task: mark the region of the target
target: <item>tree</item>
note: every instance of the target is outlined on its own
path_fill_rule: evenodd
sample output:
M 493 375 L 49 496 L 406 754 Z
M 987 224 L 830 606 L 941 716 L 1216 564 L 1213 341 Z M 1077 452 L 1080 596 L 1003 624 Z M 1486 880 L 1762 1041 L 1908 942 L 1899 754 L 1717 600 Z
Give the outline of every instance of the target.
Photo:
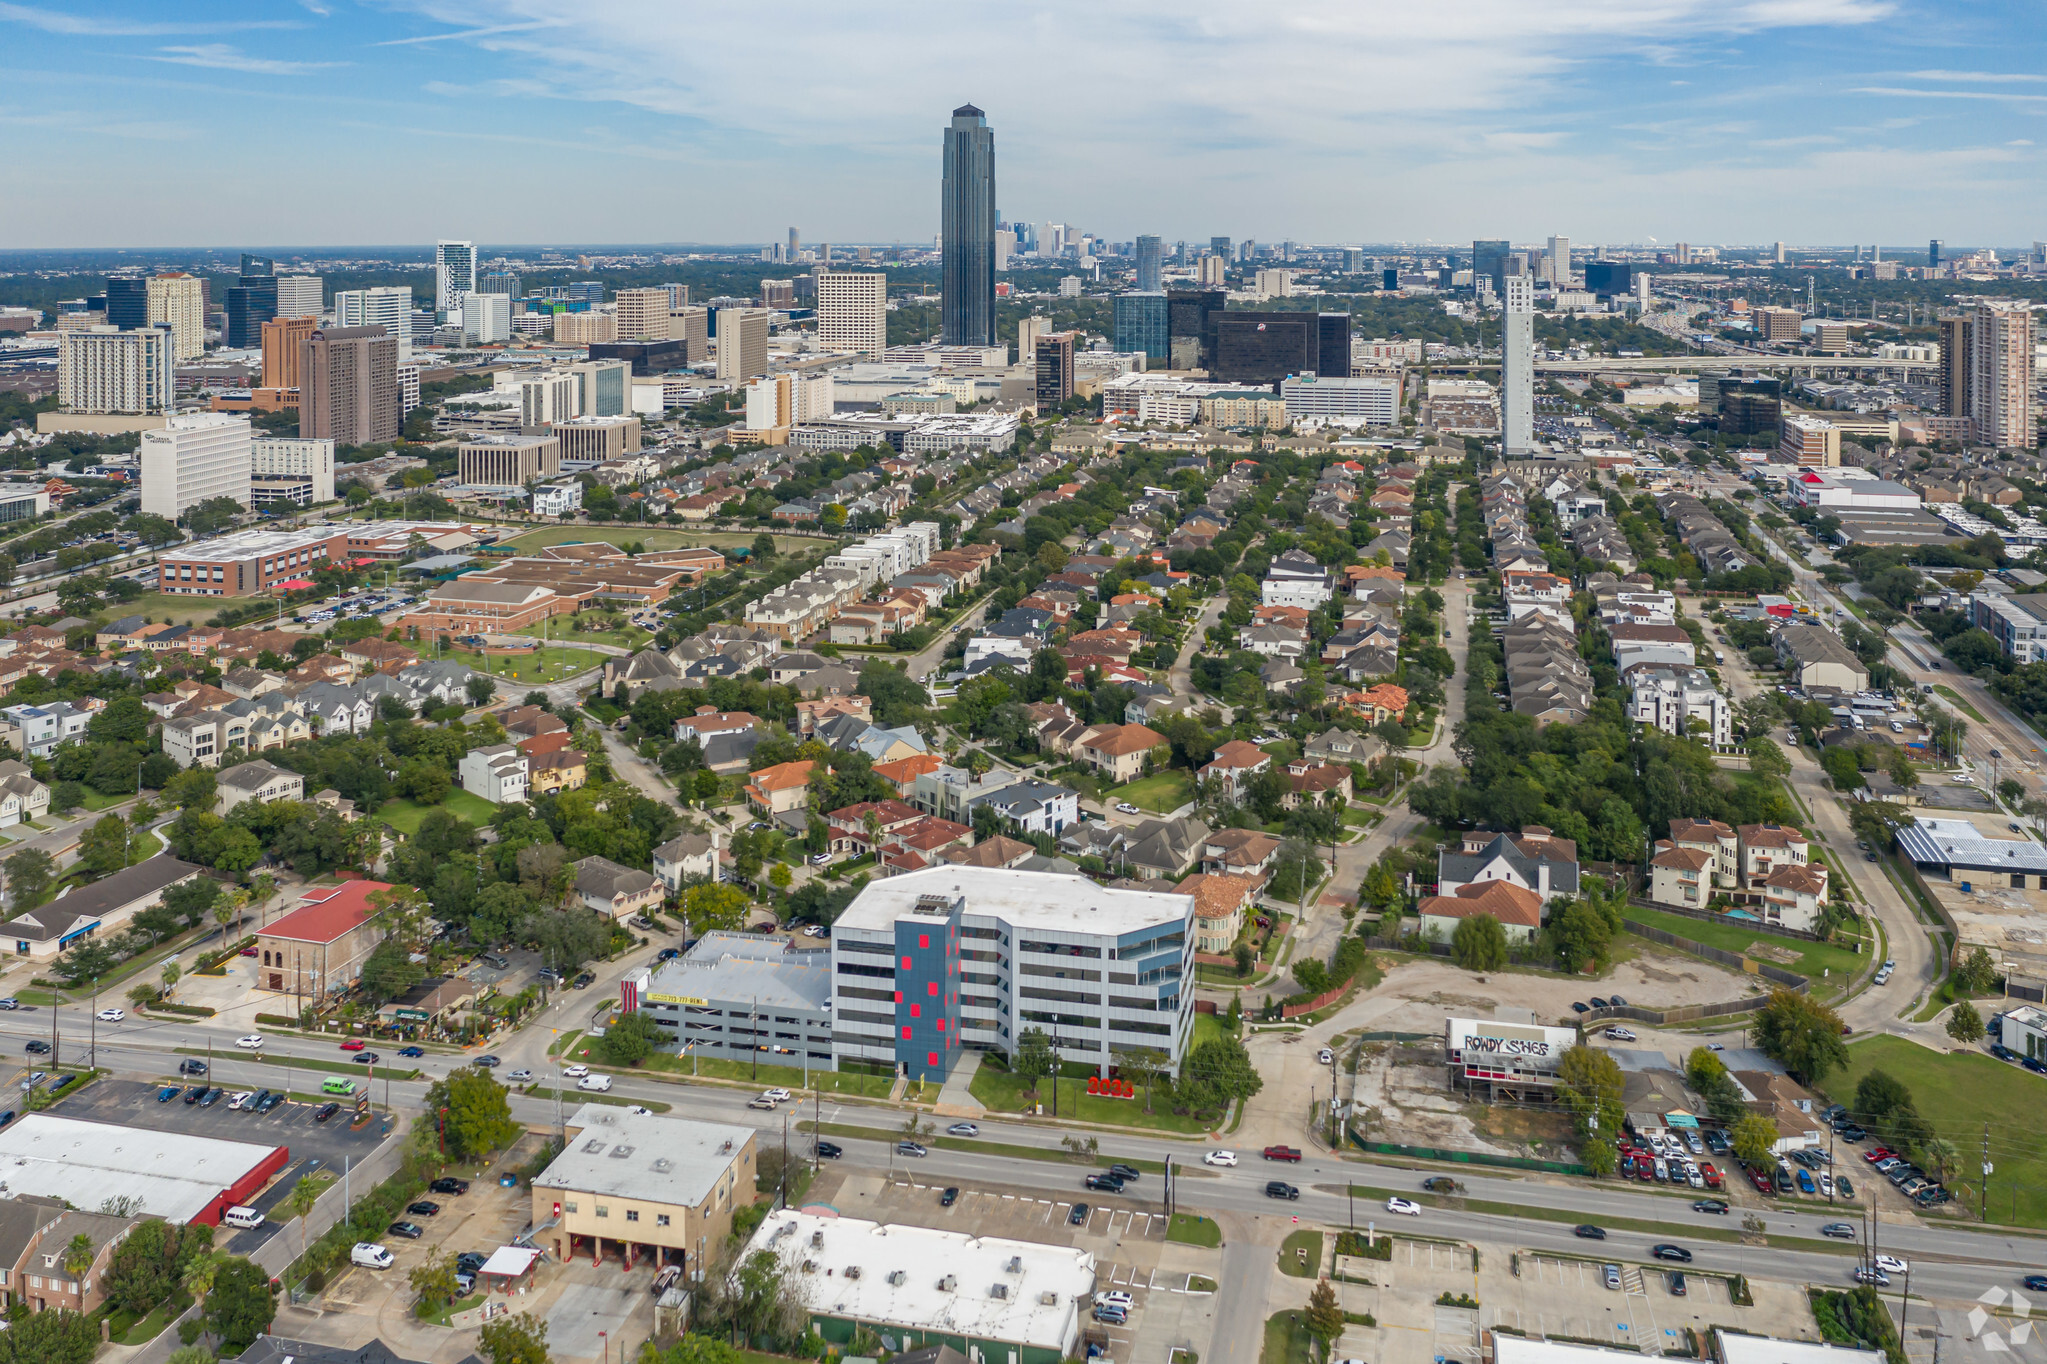
M 1312 1291 L 1306 1314 L 1306 1323 L 1310 1332 L 1327 1347 L 1341 1336 L 1346 1325 L 1345 1313 L 1329 1280 L 1320 1278 Z
M 108 814 L 89 827 L 80 839 L 78 861 L 95 878 L 104 877 L 127 866 L 131 832 L 126 822 L 119 814 Z
M 1781 989 L 1772 992 L 1769 1002 L 1758 1015 L 1754 1028 L 1757 1044 L 1764 1053 L 1781 1062 L 1794 1079 L 1807 1086 L 1819 1083 L 1832 1070 L 1846 1066 L 1847 1058 L 1839 1017 L 1831 1008 L 1807 996 Z
M 1717 1054 L 1702 1046 L 1694 1049 L 1687 1058 L 1685 1069 L 1687 1080 L 1697 1092 L 1703 1095 L 1709 1095 L 1727 1080 L 1727 1069 Z
M 1243 1043 L 1236 1037 L 1208 1038 L 1189 1052 L 1183 1065 L 1183 1075 L 1191 1077 L 1196 1083 L 1212 1087 L 1215 1094 L 1225 1102 L 1250 1098 L 1262 1090 L 1263 1079 L 1251 1062 Z
M 90 1235 L 81 1232 L 74 1235 L 65 1248 L 61 1265 L 72 1278 L 82 1280 L 91 1267 L 95 1258 L 96 1248 Z
M 523 1313 L 500 1317 L 483 1325 L 479 1332 L 479 1350 L 490 1364 L 549 1364 L 550 1359 L 546 1345 L 548 1321 Z
M 1548 932 L 1555 955 L 1566 970 L 1576 972 L 1591 967 L 1596 969 L 1604 964 L 1610 951 L 1613 930 L 1605 917 L 1589 904 L 1579 900 L 1569 905 L 1552 921 Z
M 1746 744 L 1749 760 L 1750 770 L 1767 779 L 1777 780 L 1788 776 L 1791 770 L 1789 762 L 1782 750 L 1774 741 L 1760 735 L 1754 735 L 1748 739 Z
M 1236 971 L 1239 977 L 1249 977 L 1255 965 L 1256 957 L 1255 949 L 1249 940 L 1240 940 L 1234 944 L 1233 953 Z
M 1774 1123 L 1759 1114 L 1749 1114 L 1739 1119 L 1733 1127 L 1730 1140 L 1737 1158 L 1752 1168 L 1768 1169 L 1774 1160 L 1779 1135 Z
M 366 1002 L 379 1007 L 398 998 L 424 978 L 426 967 L 411 960 L 408 945 L 393 936 L 382 941 L 363 963 L 360 982 Z
M 181 977 L 181 970 L 176 962 L 168 962 L 161 968 L 160 977 L 162 984 L 162 994 L 167 997 L 174 989 L 177 982 Z
M 247 1258 L 233 1256 L 219 1268 L 206 1304 L 205 1318 L 208 1330 L 219 1340 L 225 1355 L 240 1354 L 268 1329 L 275 1315 L 276 1303 L 268 1272 Z
M 1453 960 L 1460 968 L 1473 971 L 1494 971 L 1506 964 L 1508 948 L 1506 934 L 1499 920 L 1488 914 L 1474 914 L 1461 919 L 1454 930 L 1451 943 Z
M 786 893 L 793 879 L 793 874 L 787 863 L 778 862 L 769 869 L 768 878 L 769 883 L 776 891 Z
M 1038 1081 L 1053 1074 L 1057 1070 L 1058 1059 L 1047 1035 L 1040 1027 L 1025 1028 L 1019 1036 L 1012 1062 L 1012 1070 L 1029 1082 L 1031 1090 L 1035 1091 Z
M 55 878 L 56 865 L 50 854 L 42 850 L 30 848 L 16 853 L 6 859 L 4 866 L 6 884 L 11 894 L 11 906 L 16 913 L 40 906 L 44 901 Z
M 1985 1029 L 1981 1015 L 1971 1003 L 1964 1001 L 1953 1007 L 1946 1024 L 1946 1031 L 1950 1037 L 1966 1045 L 1982 1039 Z
M 608 1026 L 603 1037 L 597 1040 L 606 1059 L 616 1065 L 629 1066 L 637 1065 L 660 1046 L 674 1040 L 670 1035 L 662 1031 L 653 1018 L 644 1012 L 635 1011 Z
M 1956 985 L 1971 994 L 1987 994 L 1995 988 L 1997 979 L 1996 964 L 1988 950 L 1980 946 L 1972 949 L 1957 969 L 1955 975 Z
M 472 707 L 482 707 L 495 697 L 497 688 L 496 680 L 488 675 L 472 675 L 465 683 L 465 691 Z
M 1861 772 L 1855 751 L 1847 745 L 1838 745 L 1824 750 L 1820 764 L 1838 791 L 1851 792 L 1865 785 L 1866 781 Z
M 1391 904 L 1398 892 L 1398 883 L 1392 869 L 1381 859 L 1368 871 L 1361 885 L 1362 898 L 1375 909 L 1383 911 Z
M 680 909 L 691 931 L 698 934 L 711 930 L 736 930 L 744 924 L 749 902 L 745 893 L 732 886 L 718 883 L 706 883 L 685 888 L 678 897 Z
M 294 1185 L 284 1204 L 291 1216 L 299 1222 L 301 1233 L 301 1257 L 306 1254 L 307 1221 L 323 1189 L 309 1176 L 302 1176 Z
M 239 875 L 246 871 L 263 856 L 263 847 L 252 831 L 239 825 L 229 825 L 222 832 L 219 847 L 212 860 L 213 867 Z
M 1576 1117 L 1581 1136 L 1595 1140 L 1604 1140 L 1618 1134 L 1625 1116 L 1624 1085 L 1619 1065 L 1610 1052 L 1579 1044 L 1568 1049 L 1558 1063 L 1557 1092 Z
M 193 1257 L 187 1263 L 180 1281 L 184 1291 L 203 1306 L 206 1298 L 212 1292 L 222 1266 L 227 1257 L 224 1251 L 211 1250 Z
M 524 1129 L 509 1115 L 509 1091 L 484 1070 L 467 1066 L 430 1085 L 424 1104 L 429 1115 L 448 1109 L 441 1129 L 449 1157 L 459 1160 L 476 1159 L 507 1147 Z
M 456 1263 L 453 1252 L 444 1249 L 431 1255 L 411 1270 L 408 1276 L 409 1286 L 422 1301 L 436 1305 L 452 1301 L 458 1289 L 456 1281 Z

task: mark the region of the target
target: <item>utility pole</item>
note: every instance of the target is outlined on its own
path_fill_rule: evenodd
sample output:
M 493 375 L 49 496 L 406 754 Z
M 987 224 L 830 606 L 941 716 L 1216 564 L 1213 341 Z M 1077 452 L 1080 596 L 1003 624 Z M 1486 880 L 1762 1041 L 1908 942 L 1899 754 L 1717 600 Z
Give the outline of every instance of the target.
M 1987 1222 L 1988 1208 L 1987 1182 L 1994 1169 L 1989 1153 L 1989 1127 L 1986 1122 L 1982 1139 L 1981 1183 L 1980 1188 L 1981 1206 L 1979 1220 Z

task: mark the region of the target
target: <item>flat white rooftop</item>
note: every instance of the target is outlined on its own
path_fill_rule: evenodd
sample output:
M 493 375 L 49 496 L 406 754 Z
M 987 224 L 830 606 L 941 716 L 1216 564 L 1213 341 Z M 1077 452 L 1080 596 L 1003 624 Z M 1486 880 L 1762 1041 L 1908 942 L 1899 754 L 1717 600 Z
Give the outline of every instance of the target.
M 835 922 L 834 928 L 888 931 L 900 919 L 910 916 L 924 897 L 965 898 L 965 916 L 997 918 L 1019 928 L 1117 937 L 1189 918 L 1193 900 L 1185 894 L 1104 888 L 1083 877 L 1063 873 L 947 866 L 905 874 L 870 883 Z
M 0 1192 L 62 1198 L 81 1210 L 96 1210 L 112 1197 L 138 1199 L 142 1211 L 173 1223 L 186 1223 L 273 1154 L 274 1146 L 80 1120 L 45 1114 L 30 1114 L 0 1130 Z
M 768 1215 L 747 1250 L 776 1252 L 812 1314 L 964 1335 L 970 1338 L 1073 1352 L 1083 1310 L 1095 1286 L 1096 1264 L 1093 1254 L 1074 1248 L 785 1210 Z
M 681 1206 L 700 1206 L 740 1156 L 755 1129 L 630 1112 L 621 1106 L 586 1102 L 564 1125 L 571 1134 L 564 1150 L 533 1182 L 535 1187 L 602 1194 Z
M 1797 1341 L 1739 1334 L 1717 1329 L 1715 1334 L 1724 1364 L 1882 1364 L 1884 1357 L 1880 1351 L 1860 1349 L 1817 1342 Z

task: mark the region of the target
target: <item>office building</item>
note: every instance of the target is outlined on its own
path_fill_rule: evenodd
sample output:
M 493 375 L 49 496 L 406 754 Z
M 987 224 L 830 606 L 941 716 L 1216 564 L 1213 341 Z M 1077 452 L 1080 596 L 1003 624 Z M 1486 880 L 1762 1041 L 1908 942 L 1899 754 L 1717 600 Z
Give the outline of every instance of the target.
M 230 348 L 254 350 L 261 345 L 261 325 L 277 316 L 277 280 L 267 259 L 243 255 L 242 272 L 237 283 L 228 289 L 225 308 L 226 326 L 223 343 Z
M 334 500 L 335 441 L 328 439 L 275 437 L 257 437 L 251 443 L 250 504 L 285 503 L 304 507 Z
M 173 361 L 192 359 L 204 355 L 206 296 L 204 281 L 195 276 L 184 273 L 167 273 L 151 277 L 147 284 L 148 326 L 165 328 L 172 336 Z
M 585 302 L 600 305 L 604 300 L 604 287 L 601 281 L 575 281 L 566 286 L 563 296 L 569 302 Z
M 609 417 L 626 415 L 630 400 L 630 377 L 640 371 L 625 359 L 593 356 L 590 360 L 574 363 L 568 369 L 576 376 L 578 385 L 578 415 L 589 417 Z
M 1176 341 L 1185 338 L 1195 341 L 1197 349 L 1196 365 L 1205 366 L 1213 362 L 1216 336 L 1214 319 L 1225 311 L 1227 296 L 1223 289 L 1176 289 L 1167 291 L 1169 336 Z
M 271 277 L 275 277 L 275 265 L 274 260 L 243 252 L 240 256 L 239 276 L 245 279 Z
M 1941 264 L 1942 244 L 1941 239 L 1930 239 L 1927 254 L 1927 265 L 1929 269 L 1937 270 Z
M 1503 293 L 1501 395 L 1502 452 L 1508 458 L 1534 451 L 1535 445 L 1533 409 L 1534 321 L 1534 292 L 1532 279 L 1525 275 L 1507 276 Z
M 1966 419 L 1973 415 L 1971 385 L 1973 314 L 1966 311 L 1943 311 L 1938 318 L 1941 348 L 1939 382 L 1941 415 Z
M 1213 287 L 1219 289 L 1227 283 L 1227 263 L 1224 258 L 1216 256 L 1203 256 L 1198 267 L 1198 283 L 1205 288 Z
M 383 286 L 369 289 L 337 292 L 334 296 L 334 317 L 336 326 L 342 328 L 381 327 L 390 335 L 398 339 L 400 359 L 410 358 L 412 350 L 412 290 L 405 286 Z
M 1548 240 L 1546 256 L 1546 277 L 1554 286 L 1561 288 L 1570 284 L 1572 276 L 1570 238 L 1563 236 L 1551 236 Z
M 1781 343 L 1795 344 L 1802 339 L 1803 317 L 1799 310 L 1763 305 L 1752 310 L 1751 321 L 1758 340 L 1766 344 Z
M 478 293 L 500 294 L 513 298 L 520 297 L 520 278 L 517 273 L 509 270 L 500 269 L 485 272 L 479 278 Z
M 1276 384 L 1289 375 L 1310 372 L 1329 377 L 1350 376 L 1350 316 L 1346 313 L 1278 312 L 1228 310 L 1211 312 L 1206 320 L 1215 335 L 1209 367 L 1212 378 L 1219 382 Z
M 1075 334 L 1070 332 L 1040 334 L 1035 341 L 1035 402 L 1040 415 L 1056 411 L 1073 396 Z
M 1474 288 L 1478 287 L 1481 278 L 1489 279 L 1494 294 L 1504 293 L 1504 282 L 1511 243 L 1505 240 L 1474 240 L 1472 251 L 1472 273 Z
M 999 273 L 1009 271 L 1011 258 L 1016 253 L 1016 234 L 1009 228 L 998 229 L 995 238 L 995 270 Z
M 1287 297 L 1291 295 L 1293 271 L 1282 269 L 1259 269 L 1255 275 L 1254 290 L 1261 299 L 1276 297 Z
M 1135 239 L 1136 289 L 1140 292 L 1150 293 L 1161 290 L 1162 241 L 1157 235 L 1140 235 Z
M 1717 401 L 1719 413 L 1719 429 L 1724 435 L 1762 436 L 1774 441 L 1780 437 L 1782 416 L 1782 384 L 1780 379 L 1729 377 L 1717 380 Z M 1702 394 L 1705 381 L 1702 375 Z
M 1171 334 L 1169 328 L 1170 307 L 1167 294 L 1159 290 L 1129 292 L 1116 296 L 1114 304 L 1114 324 L 1115 350 L 1125 354 L 1144 354 L 1148 368 L 1166 367 L 1171 361 Z
M 261 330 L 261 386 L 267 389 L 297 389 L 300 383 L 300 367 L 303 344 L 318 326 L 318 319 L 310 316 L 281 316 L 263 324 Z
M 943 340 L 947 345 L 988 346 L 995 342 L 994 283 L 994 237 L 997 219 L 993 135 L 981 110 L 970 104 L 956 108 L 944 133 L 941 241 L 941 311 Z
M 1050 319 L 1039 313 L 1018 319 L 1016 354 L 1020 363 L 1028 362 L 1035 365 L 1036 343 L 1038 338 L 1051 333 L 1052 325 Z
M 396 440 L 402 427 L 403 412 L 397 374 L 397 339 L 377 326 L 315 330 L 304 343 L 300 367 L 300 437 L 335 440 L 339 446 Z
M 1209 254 L 1226 261 L 1234 259 L 1232 240 L 1229 236 L 1212 236 L 1209 245 Z
M 461 296 L 460 306 L 464 344 L 473 345 L 500 344 L 509 340 L 511 335 L 511 299 L 506 296 L 472 291 Z
M 561 443 L 561 461 L 564 471 L 578 471 L 638 451 L 642 438 L 642 423 L 637 416 L 586 416 L 554 421 L 548 429 Z
M 436 279 L 436 309 L 445 312 L 460 308 L 462 296 L 476 291 L 477 269 L 474 243 L 469 241 L 442 240 L 436 243 L 434 259 Z
M 687 365 L 701 364 L 710 358 L 708 309 L 700 306 L 690 306 L 685 303 L 670 305 L 668 338 L 681 344 L 683 363 Z
M 616 329 L 617 323 L 615 310 L 594 308 L 581 312 L 556 310 L 553 315 L 553 338 L 557 343 L 565 345 L 590 346 L 617 343 Z
M 556 421 L 572 419 L 581 413 L 581 380 L 573 371 L 551 370 L 518 377 L 517 388 L 520 398 L 520 425 L 527 428 L 542 427 Z
M 615 295 L 616 340 L 665 340 L 671 338 L 669 319 L 671 305 L 668 291 L 665 287 L 620 289 Z
M 534 479 L 555 477 L 561 474 L 561 441 L 554 435 L 540 436 L 490 434 L 463 441 L 458 446 L 458 481 L 463 485 L 476 487 L 521 488 Z
M 2034 417 L 2033 396 L 2035 366 L 2034 327 L 2028 303 L 2022 300 L 1984 300 L 1975 307 L 1970 332 L 1970 413 L 1977 442 L 1998 448 L 2034 448 L 2038 440 Z
M 865 354 L 878 358 L 887 347 L 886 326 L 886 277 L 878 272 L 830 271 L 820 268 L 815 274 L 816 306 L 819 348 L 828 352 Z
M 106 280 L 105 315 L 107 324 L 123 330 L 130 330 L 150 325 L 148 313 L 148 280 L 140 275 L 111 276 Z
M 755 377 L 746 387 L 744 429 L 752 433 L 772 433 L 773 444 L 786 441 L 789 428 L 799 423 L 828 419 L 834 415 L 834 377 L 828 373 L 815 375 L 785 374 Z
M 277 316 L 285 318 L 306 317 L 318 318 L 324 310 L 323 279 L 315 275 L 288 275 L 276 277 L 277 299 Z
M 1804 414 L 1791 414 L 1782 418 L 1779 454 L 1791 462 L 1804 467 L 1831 468 L 1840 466 L 1840 429 L 1825 419 Z
M 768 341 L 771 312 L 753 308 L 719 308 L 716 317 L 717 359 L 716 378 L 741 382 L 768 370 Z
M 1781 265 L 1787 263 L 1787 255 L 1785 243 L 1781 241 L 1775 241 L 1772 248 L 1772 260 L 1774 264 Z
M 1044 1031 L 1062 1061 L 1089 1065 L 1106 1074 L 1117 1053 L 1145 1052 L 1176 1072 L 1192 1027 L 1192 992 L 1182 987 L 1192 976 L 1192 896 L 1099 887 L 1082 876 L 951 865 L 889 877 L 869 884 L 833 924 L 835 1055 L 839 1066 L 880 1064 L 919 1081 L 945 1079 L 967 1048 L 1012 1053 L 1027 1028 Z
M 70 413 L 139 415 L 169 412 L 174 396 L 173 341 L 167 329 L 152 326 L 126 332 L 105 326 L 59 333 L 58 399 L 61 409 Z
M 1585 288 L 1603 299 L 1630 294 L 1633 288 L 1632 278 L 1633 268 L 1630 263 L 1596 260 L 1587 263 L 1585 274 Z
M 1279 386 L 1287 423 L 1309 426 L 1372 427 L 1392 426 L 1397 420 L 1400 397 L 1400 383 L 1394 379 L 1357 377 L 1322 377 L 1311 372 L 1287 377 Z
M 139 449 L 140 511 L 175 521 L 192 506 L 216 498 L 227 498 L 244 508 L 250 505 L 252 458 L 251 423 L 246 416 L 207 412 L 171 416 L 163 428 L 141 432 Z
M 760 282 L 759 306 L 771 311 L 785 311 L 794 307 L 796 298 L 796 286 L 794 281 L 789 279 L 765 279 Z

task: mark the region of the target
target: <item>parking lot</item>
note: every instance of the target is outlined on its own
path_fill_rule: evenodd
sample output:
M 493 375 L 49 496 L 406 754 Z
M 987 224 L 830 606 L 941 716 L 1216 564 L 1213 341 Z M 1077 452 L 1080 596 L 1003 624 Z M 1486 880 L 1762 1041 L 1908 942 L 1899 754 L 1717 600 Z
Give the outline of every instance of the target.
M 104 1078 L 73 1097 L 61 1098 L 49 1111 L 68 1118 L 289 1148 L 291 1159 L 287 1167 L 251 1204 L 269 1216 L 301 1176 L 319 1170 L 343 1171 L 345 1163 L 364 1161 L 384 1140 L 382 1119 L 374 1120 L 359 1131 L 349 1130 L 347 1109 L 325 1124 L 314 1122 L 314 1105 L 287 1102 L 262 1115 L 229 1109 L 227 1096 L 210 1106 L 189 1105 L 178 1099 L 160 1104 L 156 1098 L 161 1085 Z M 262 1227 L 234 1234 L 223 1243 L 232 1252 L 246 1254 L 282 1229 L 282 1221 L 272 1220 Z

